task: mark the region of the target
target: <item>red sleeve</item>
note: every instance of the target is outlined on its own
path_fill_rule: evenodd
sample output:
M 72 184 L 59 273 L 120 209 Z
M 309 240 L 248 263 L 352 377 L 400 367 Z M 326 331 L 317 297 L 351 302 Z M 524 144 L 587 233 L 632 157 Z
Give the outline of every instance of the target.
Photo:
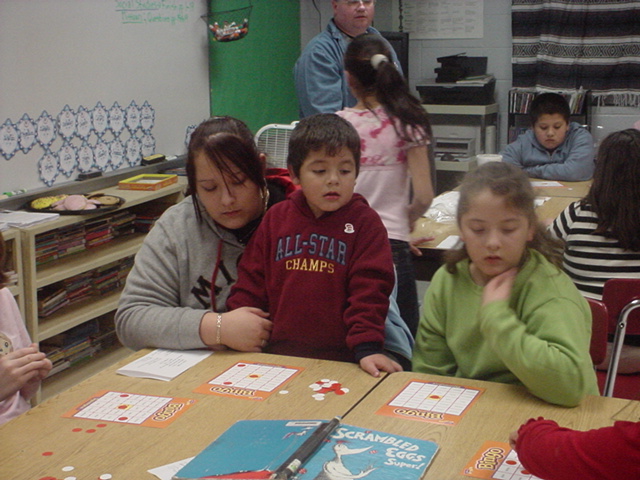
M 352 259 L 348 282 L 348 305 L 344 312 L 343 318 L 348 329 L 347 344 L 349 348 L 354 349 L 359 345 L 365 343 L 372 343 L 378 344 L 381 352 L 384 341 L 384 327 L 389 307 L 389 297 L 392 293 L 395 282 L 393 259 L 386 229 L 376 212 L 368 207 L 362 213 L 363 218 L 364 234 L 357 239 L 356 246 Z
M 640 478 L 640 422 L 617 422 L 612 426 L 586 431 L 580 431 L 559 427 L 556 422 L 540 418 L 536 420 L 531 419 L 519 428 L 516 449 L 519 458 L 523 465 L 530 473 L 547 480 L 615 480 Z
M 248 306 L 260 308 L 265 311 L 269 311 L 269 306 L 266 294 L 267 291 L 265 281 L 265 268 L 266 262 L 264 258 L 264 252 L 263 247 L 265 243 L 262 239 L 264 236 L 264 229 L 261 224 L 256 231 L 243 252 L 238 265 L 237 276 L 237 281 L 233 286 L 226 302 L 227 310 L 230 311 L 241 307 Z

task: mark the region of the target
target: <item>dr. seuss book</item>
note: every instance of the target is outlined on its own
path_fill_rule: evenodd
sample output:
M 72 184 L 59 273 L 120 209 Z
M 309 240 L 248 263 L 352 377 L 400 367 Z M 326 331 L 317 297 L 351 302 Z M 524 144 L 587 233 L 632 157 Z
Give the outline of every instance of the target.
M 428 467 L 439 447 L 433 442 L 341 424 L 291 478 L 299 480 L 337 480 L 354 479 L 377 480 L 418 480 Z M 216 479 L 269 479 L 301 446 L 324 422 L 315 420 L 244 420 L 237 422 L 186 465 L 174 476 L 173 480 Z

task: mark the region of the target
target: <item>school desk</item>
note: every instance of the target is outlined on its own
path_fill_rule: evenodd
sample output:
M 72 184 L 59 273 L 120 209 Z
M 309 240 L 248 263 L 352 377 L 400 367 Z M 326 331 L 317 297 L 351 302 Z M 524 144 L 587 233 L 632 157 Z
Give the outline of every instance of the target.
M 438 246 L 444 240 L 451 235 L 459 235 L 458 229 L 456 223 L 445 223 L 437 222 L 427 218 L 422 217 L 416 223 L 416 228 L 412 234 L 412 238 L 429 237 L 435 238 L 418 246 L 426 253 L 430 250 L 439 250 Z M 549 199 L 535 209 L 540 220 L 544 222 L 548 222 L 555 219 L 569 204 L 577 200 L 577 197 L 561 196 L 549 196 Z
M 398 435 L 413 437 L 436 442 L 440 448 L 425 475 L 424 479 L 452 480 L 473 479 L 462 473 L 469 462 L 487 441 L 508 443 L 509 434 L 530 418 L 542 416 L 556 421 L 562 426 L 582 430 L 608 426 L 617 420 L 640 421 L 640 401 L 588 395 L 578 407 L 568 408 L 551 405 L 529 394 L 523 387 L 496 383 L 407 372 L 390 374 L 343 419 L 345 423 Z M 410 408 L 402 408 L 402 402 L 396 401 L 396 411 L 402 414 L 404 418 L 378 414 L 381 408 L 397 398 L 399 392 L 404 392 L 407 384 L 416 380 L 419 386 L 429 387 L 433 382 L 484 390 L 458 417 L 457 423 L 451 424 L 430 423 L 416 418 L 421 418 Z
M 591 179 L 586 181 L 573 182 L 563 181 L 554 181 L 553 184 L 562 184 L 559 186 L 544 186 L 534 187 L 537 196 L 543 196 L 560 197 L 583 198 L 587 194 L 592 183 Z M 548 182 L 545 180 L 532 178 L 531 182 Z
M 353 364 L 261 354 L 217 352 L 169 382 L 120 376 L 115 373 L 118 368 L 150 351 L 139 352 L 39 405 L 20 417 L 0 427 L 0 477 L 4 480 L 50 480 L 71 477 L 93 479 L 154 479 L 146 470 L 181 460 L 197 454 L 236 421 L 242 419 L 328 419 L 341 414 L 345 423 L 435 441 L 440 449 L 425 478 L 445 479 L 462 477 L 457 473 L 485 440 L 506 441 L 509 433 L 529 417 L 544 415 L 572 428 L 591 428 L 608 425 L 615 420 L 639 420 L 640 403 L 631 400 L 589 396 L 580 407 L 569 409 L 552 406 L 533 397 L 520 387 L 462 379 L 417 374 L 409 372 L 383 375 L 379 380 L 369 376 Z M 197 403 L 189 408 L 165 428 L 158 428 L 85 419 L 63 418 L 64 414 L 102 390 L 195 399 Z M 455 426 L 434 424 L 376 414 L 409 382 L 415 380 L 440 382 L 484 390 Z M 195 388 L 244 362 L 269 364 L 302 368 L 300 373 L 263 401 L 194 393 Z M 342 394 L 328 393 L 323 401 L 314 400 L 309 386 L 320 380 L 337 380 L 349 391 Z
M 196 455 L 236 421 L 242 419 L 329 419 L 337 415 L 343 415 L 373 388 L 384 376 L 377 379 L 365 373 L 355 364 L 262 354 L 233 352 L 216 352 L 169 382 L 123 376 L 115 373 L 116 369 L 151 351 L 142 350 L 33 408 L 28 412 L 0 427 L 0 480 L 20 480 L 63 479 L 69 476 L 97 480 L 102 475 L 111 475 L 114 480 L 155 479 L 147 470 Z M 73 418 L 62 418 L 64 414 L 83 403 L 102 390 L 135 394 L 195 399 L 195 403 L 164 428 Z M 236 398 L 193 392 L 197 388 L 241 362 L 272 364 L 303 369 L 298 374 L 263 400 Z M 314 392 L 309 386 L 321 380 L 336 380 L 349 392 L 326 393 L 324 400 L 314 400 Z M 73 471 L 63 471 L 63 467 L 73 467 Z

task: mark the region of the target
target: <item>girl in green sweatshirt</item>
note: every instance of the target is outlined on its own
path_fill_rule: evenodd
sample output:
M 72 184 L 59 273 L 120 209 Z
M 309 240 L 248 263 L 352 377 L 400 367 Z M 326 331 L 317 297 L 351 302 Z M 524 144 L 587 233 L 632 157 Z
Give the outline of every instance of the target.
M 589 353 L 591 330 L 591 316 L 589 306 L 568 276 L 562 272 L 560 252 L 536 217 L 534 202 L 535 195 L 527 176 L 518 168 L 504 162 L 490 162 L 467 174 L 461 185 L 457 216 L 462 246 L 447 253 L 445 264 L 435 274 L 427 291 L 413 355 L 413 371 L 523 385 L 534 395 L 551 403 L 567 406 L 576 406 L 586 394 L 599 395 L 595 374 Z

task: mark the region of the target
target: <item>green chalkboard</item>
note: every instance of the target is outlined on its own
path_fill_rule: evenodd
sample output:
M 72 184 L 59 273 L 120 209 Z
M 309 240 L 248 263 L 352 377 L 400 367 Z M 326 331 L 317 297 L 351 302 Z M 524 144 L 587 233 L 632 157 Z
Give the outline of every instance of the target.
M 210 107 L 211 115 L 230 115 L 245 121 L 254 132 L 264 125 L 271 123 L 289 123 L 298 119 L 298 107 L 293 78 L 293 67 L 300 53 L 300 0 L 209 0 L 209 23 L 216 21 L 223 27 L 223 21 L 240 23 L 249 12 L 243 8 L 250 6 L 248 35 L 240 39 L 226 42 L 215 41 L 209 34 L 209 61 Z

